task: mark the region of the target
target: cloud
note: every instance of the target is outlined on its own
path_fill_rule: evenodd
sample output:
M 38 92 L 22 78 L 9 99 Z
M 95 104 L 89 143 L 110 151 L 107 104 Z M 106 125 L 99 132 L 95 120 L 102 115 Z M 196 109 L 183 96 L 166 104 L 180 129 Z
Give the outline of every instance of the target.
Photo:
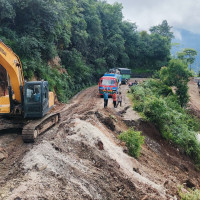
M 124 19 L 136 23 L 138 27 L 138 30 L 149 30 L 149 28 L 156 25 L 161 24 L 163 20 L 167 20 L 169 25 L 177 29 L 185 29 L 191 32 L 200 34 L 200 16 L 199 12 L 200 8 L 200 1 L 198 0 L 160 0 L 139 0 L 141 1 L 135 0 L 107 0 L 107 2 L 112 4 L 117 1 L 123 5 L 123 11 Z
M 175 38 L 181 41 L 182 39 L 182 37 L 181 32 L 175 29 L 172 30 L 172 31 L 174 35 Z

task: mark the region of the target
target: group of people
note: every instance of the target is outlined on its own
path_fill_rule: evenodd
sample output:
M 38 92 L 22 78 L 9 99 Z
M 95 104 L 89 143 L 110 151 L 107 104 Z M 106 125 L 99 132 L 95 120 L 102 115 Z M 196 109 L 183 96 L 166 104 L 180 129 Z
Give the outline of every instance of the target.
M 121 92 L 117 93 L 114 89 L 112 97 L 113 101 L 113 104 L 114 108 L 118 108 L 116 107 L 120 104 L 121 107 L 122 103 L 122 96 Z M 103 93 L 104 101 L 104 108 L 106 108 L 108 104 L 108 98 L 109 94 L 107 90 Z
M 136 85 L 138 85 L 138 81 L 136 80 L 133 82 L 128 82 L 128 86 L 130 87 Z

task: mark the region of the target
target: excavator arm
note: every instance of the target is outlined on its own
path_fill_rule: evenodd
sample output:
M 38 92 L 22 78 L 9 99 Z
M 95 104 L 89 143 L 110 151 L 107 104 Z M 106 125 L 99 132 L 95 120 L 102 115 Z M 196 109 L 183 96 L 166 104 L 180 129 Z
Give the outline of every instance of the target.
M 3 96 L 0 97 L 0 114 L 3 113 L 10 113 L 11 111 L 11 102 L 13 102 L 21 104 L 23 101 L 23 93 L 22 95 L 24 84 L 24 80 L 21 62 L 19 58 L 12 50 L 12 49 L 7 46 L 0 40 L 0 64 L 6 71 L 8 75 L 9 89 L 9 95 Z

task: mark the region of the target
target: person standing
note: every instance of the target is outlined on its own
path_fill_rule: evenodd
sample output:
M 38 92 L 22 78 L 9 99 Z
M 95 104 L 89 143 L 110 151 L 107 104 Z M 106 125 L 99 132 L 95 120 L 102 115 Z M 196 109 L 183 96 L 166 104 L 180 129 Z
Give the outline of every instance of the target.
M 120 103 L 120 108 L 122 104 L 122 96 L 120 91 L 118 97 L 117 95 L 117 101 L 118 99 L 117 107 Z
M 115 90 L 113 90 L 113 96 L 112 94 L 114 108 L 118 107 L 116 105 L 117 95 Z
M 198 86 L 199 89 L 200 87 L 200 79 L 197 84 Z
M 106 108 L 108 103 L 108 94 L 107 90 L 103 93 L 104 99 L 104 108 Z

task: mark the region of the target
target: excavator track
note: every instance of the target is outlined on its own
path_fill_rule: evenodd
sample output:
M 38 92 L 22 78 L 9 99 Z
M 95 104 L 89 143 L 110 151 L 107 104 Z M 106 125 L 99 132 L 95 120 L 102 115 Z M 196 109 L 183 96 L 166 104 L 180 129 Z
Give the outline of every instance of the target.
M 47 115 L 43 118 L 38 120 L 32 120 L 27 124 L 23 127 L 22 134 L 22 138 L 25 143 L 33 143 L 38 136 L 53 126 L 57 123 L 59 122 L 60 117 L 60 113 L 52 113 Z

